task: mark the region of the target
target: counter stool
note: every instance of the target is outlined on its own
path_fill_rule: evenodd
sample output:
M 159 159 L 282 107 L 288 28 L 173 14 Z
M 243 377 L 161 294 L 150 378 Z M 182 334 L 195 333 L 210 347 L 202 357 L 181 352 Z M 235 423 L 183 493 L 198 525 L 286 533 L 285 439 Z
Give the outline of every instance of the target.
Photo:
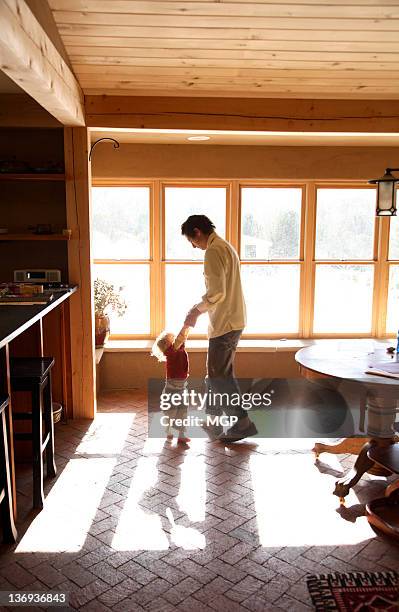
M 12 494 L 8 447 L 8 441 L 6 415 L 5 410 L 9 403 L 9 397 L 0 397 L 0 496 L 1 516 L 4 542 L 9 543 L 14 543 L 17 538 L 17 533 L 14 522 Z
M 13 412 L 13 420 L 31 420 L 32 426 L 32 433 L 14 433 L 15 440 L 31 440 L 33 453 L 33 507 L 41 509 L 44 503 L 43 480 L 43 452 L 46 450 L 47 476 L 54 477 L 56 473 L 56 467 L 54 457 L 54 430 L 52 406 L 51 375 L 51 370 L 54 364 L 54 357 L 37 357 L 33 358 L 11 358 L 10 364 L 11 391 L 27 391 L 31 393 L 32 403 L 31 412 Z M 44 416 L 45 437 L 43 441 L 43 427 L 42 422 Z

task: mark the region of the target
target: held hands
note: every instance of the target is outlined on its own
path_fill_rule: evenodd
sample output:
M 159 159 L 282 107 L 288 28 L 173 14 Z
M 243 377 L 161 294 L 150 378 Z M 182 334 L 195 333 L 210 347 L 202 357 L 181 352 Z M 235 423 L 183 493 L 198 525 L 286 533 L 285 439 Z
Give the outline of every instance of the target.
M 185 326 L 194 327 L 195 327 L 197 320 L 201 313 L 195 306 L 187 313 L 184 323 Z
M 175 350 L 178 350 L 186 341 L 189 334 L 191 328 L 188 326 L 183 326 L 179 333 L 176 337 L 173 345 Z

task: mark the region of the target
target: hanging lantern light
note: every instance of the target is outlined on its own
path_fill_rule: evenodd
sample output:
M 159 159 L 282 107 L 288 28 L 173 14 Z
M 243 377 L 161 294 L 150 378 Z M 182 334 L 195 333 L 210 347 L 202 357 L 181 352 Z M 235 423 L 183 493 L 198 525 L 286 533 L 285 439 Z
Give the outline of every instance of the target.
M 399 171 L 399 168 L 387 168 L 384 175 L 380 178 L 368 181 L 369 184 L 377 184 L 377 199 L 376 216 L 396 216 L 397 212 L 396 207 L 396 185 L 399 181 L 399 179 L 392 175 L 392 172 Z

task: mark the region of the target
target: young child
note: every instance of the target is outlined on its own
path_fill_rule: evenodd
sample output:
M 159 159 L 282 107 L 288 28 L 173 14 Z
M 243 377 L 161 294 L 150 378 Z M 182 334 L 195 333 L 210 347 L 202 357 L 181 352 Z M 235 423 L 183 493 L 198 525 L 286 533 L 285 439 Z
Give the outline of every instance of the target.
M 189 370 L 189 365 L 188 356 L 185 347 L 185 342 L 190 330 L 189 326 L 183 326 L 179 333 L 176 337 L 171 333 L 165 331 L 160 334 L 154 343 L 151 354 L 156 357 L 159 361 L 166 361 L 166 376 L 165 385 L 162 393 L 165 394 L 169 393 L 174 394 L 183 392 L 186 389 Z M 166 429 L 166 436 L 168 440 L 174 439 L 171 427 L 178 432 L 178 443 L 184 443 L 191 441 L 185 434 L 185 426 L 178 427 L 169 425 Z M 170 420 L 176 419 L 183 419 L 187 417 L 187 406 L 182 404 L 181 406 L 173 407 L 166 412 Z

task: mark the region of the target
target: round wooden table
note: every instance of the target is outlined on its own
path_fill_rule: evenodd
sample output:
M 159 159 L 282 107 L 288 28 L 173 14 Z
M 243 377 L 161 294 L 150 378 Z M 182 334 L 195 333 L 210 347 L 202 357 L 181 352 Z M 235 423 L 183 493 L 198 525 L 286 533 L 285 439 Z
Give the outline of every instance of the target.
M 397 441 L 394 427 L 399 393 L 399 379 L 390 378 L 364 373 L 368 369 L 384 363 L 391 364 L 399 361 L 398 356 L 386 353 L 386 347 L 377 348 L 372 351 L 362 348 L 345 348 L 345 343 L 334 345 L 316 345 L 304 348 L 297 352 L 295 358 L 299 365 L 301 374 L 312 382 L 331 388 L 338 388 L 343 382 L 359 394 L 359 401 L 365 401 L 368 410 L 367 429 L 367 437 L 348 438 L 335 444 L 316 443 L 314 450 L 317 456 L 320 452 L 343 453 L 351 453 L 359 455 L 352 470 L 336 482 L 334 493 L 343 502 L 345 497 L 366 471 L 388 475 L 390 471 L 382 471 L 368 455 L 368 451 L 373 447 L 386 447 Z

